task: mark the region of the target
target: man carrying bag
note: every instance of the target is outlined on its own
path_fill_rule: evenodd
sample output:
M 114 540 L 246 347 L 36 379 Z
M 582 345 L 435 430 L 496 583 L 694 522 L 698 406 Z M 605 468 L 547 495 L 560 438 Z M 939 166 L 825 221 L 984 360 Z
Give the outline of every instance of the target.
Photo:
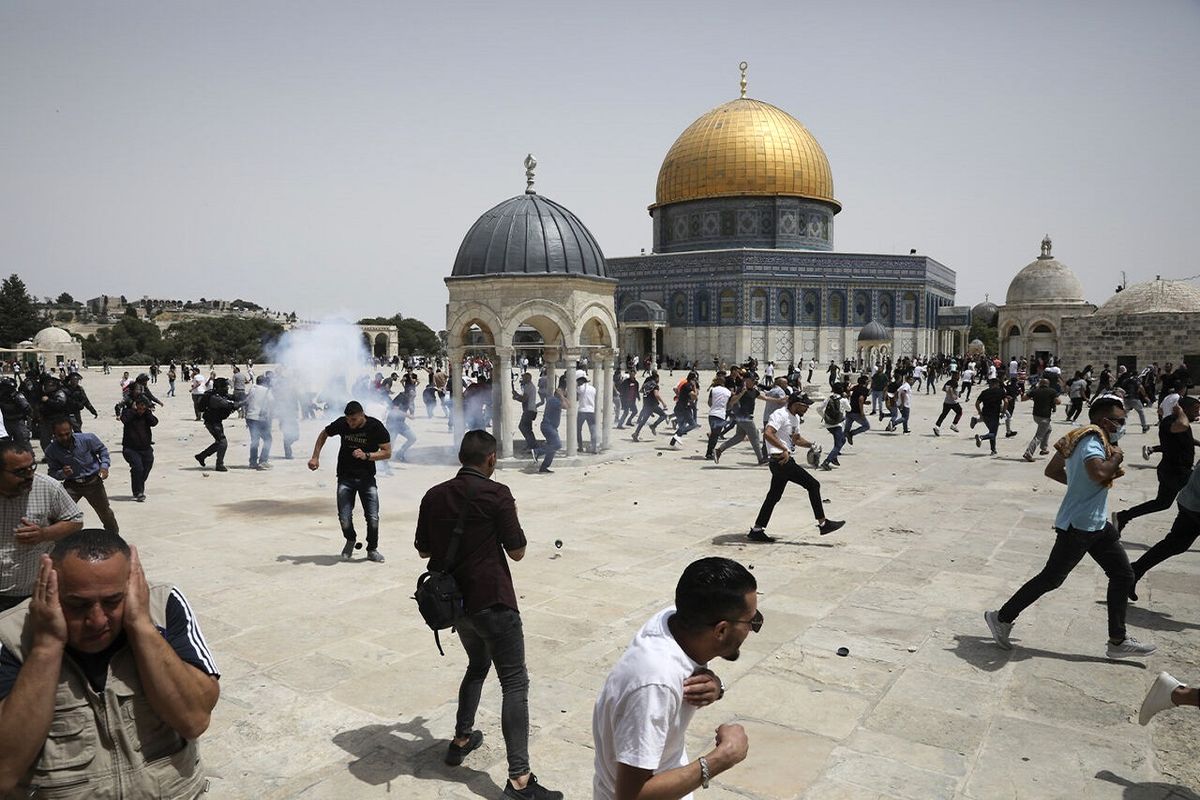
M 473 727 L 484 680 L 494 663 L 502 691 L 502 729 L 507 752 L 509 777 L 504 790 L 505 796 L 517 800 L 561 800 L 563 794 L 544 788 L 530 770 L 528 751 L 528 674 L 525 662 L 522 624 L 508 561 L 522 560 L 527 542 L 518 519 L 514 497 L 506 486 L 490 479 L 496 464 L 496 439 L 484 430 L 470 430 L 464 435 L 458 456 L 462 467 L 455 477 L 428 490 L 421 502 L 414 545 L 421 557 L 429 559 L 428 572 L 450 574 L 461 593 L 462 613 L 453 623 L 469 661 L 459 689 L 455 736 L 448 746 L 445 762 L 453 767 L 462 763 L 466 755 L 481 746 L 484 734 Z M 423 578 L 426 586 L 435 577 Z

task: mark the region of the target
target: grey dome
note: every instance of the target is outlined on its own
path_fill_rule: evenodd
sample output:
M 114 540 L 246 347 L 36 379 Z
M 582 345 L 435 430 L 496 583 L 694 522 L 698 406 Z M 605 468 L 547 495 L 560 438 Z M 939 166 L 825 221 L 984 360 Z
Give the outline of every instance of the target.
M 1008 288 L 1006 305 L 1055 304 L 1086 304 L 1083 288 L 1079 280 L 1067 266 L 1051 256 L 1051 241 L 1048 236 L 1042 241 L 1042 251 L 1038 258 L 1023 268 L 1013 279 Z
M 998 306 L 990 301 L 984 301 L 974 306 L 971 311 L 971 321 L 979 321 L 988 326 L 994 326 L 997 324 L 999 311 Z
M 1116 294 L 1106 302 L 1095 312 L 1099 315 L 1117 315 L 1151 313 L 1193 313 L 1200 312 L 1200 290 L 1186 282 L 1157 279 L 1156 280 L 1131 286 Z
M 71 344 L 74 340 L 70 333 L 64 329 L 52 326 L 40 330 L 34 337 L 32 343 L 36 348 L 51 349 L 56 345 Z
M 890 341 L 892 337 L 891 333 L 887 328 L 877 321 L 873 320 L 865 325 L 860 331 L 857 338 L 858 342 L 867 342 Z
M 594 237 L 576 216 L 566 208 L 542 196 L 530 192 L 506 200 L 482 215 L 468 231 L 459 249 L 452 271 L 452 277 L 511 274 L 572 275 L 607 277 L 605 258 Z

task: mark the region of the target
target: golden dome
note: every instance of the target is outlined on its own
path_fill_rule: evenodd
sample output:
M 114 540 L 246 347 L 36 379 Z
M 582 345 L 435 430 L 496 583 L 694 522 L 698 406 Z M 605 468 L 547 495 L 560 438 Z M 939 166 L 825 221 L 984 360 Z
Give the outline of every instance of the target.
M 658 176 L 655 206 L 706 198 L 740 196 L 797 196 L 828 202 L 840 210 L 840 204 L 834 199 L 832 175 L 826 155 L 815 138 L 797 119 L 771 104 L 743 97 L 714 108 L 691 124 L 677 139 L 664 159 Z

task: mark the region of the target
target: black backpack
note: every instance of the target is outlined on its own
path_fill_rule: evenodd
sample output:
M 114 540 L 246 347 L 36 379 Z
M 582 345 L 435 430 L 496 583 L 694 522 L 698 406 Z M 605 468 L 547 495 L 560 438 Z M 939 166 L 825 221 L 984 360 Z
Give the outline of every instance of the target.
M 824 422 L 827 426 L 838 425 L 844 421 L 844 415 L 841 403 L 841 395 L 834 394 L 829 397 L 824 408 L 823 413 Z
M 473 487 L 468 480 L 466 498 L 450 538 L 446 554 L 444 570 L 434 570 L 430 568 L 419 577 L 413 597 L 425 622 L 434 633 L 436 644 L 441 655 L 446 655 L 440 643 L 440 630 L 453 628 L 457 620 L 464 615 L 464 602 L 462 593 L 452 573 L 463 532 L 465 518 L 473 497 Z

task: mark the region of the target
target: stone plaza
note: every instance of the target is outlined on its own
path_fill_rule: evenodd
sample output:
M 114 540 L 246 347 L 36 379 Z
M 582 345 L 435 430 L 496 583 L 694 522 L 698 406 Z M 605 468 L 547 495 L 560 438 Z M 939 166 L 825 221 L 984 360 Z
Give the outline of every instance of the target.
M 689 754 L 702 753 L 718 723 L 738 720 L 749 731 L 750 756 L 696 797 L 810 800 L 1081 798 L 1137 800 L 1200 799 L 1195 750 L 1200 718 L 1193 708 L 1163 712 L 1145 729 L 1136 723 L 1138 705 L 1159 669 L 1192 683 L 1200 679 L 1200 560 L 1194 550 L 1157 567 L 1139 586 L 1141 600 L 1128 609 L 1131 633 L 1160 647 L 1145 663 L 1105 659 L 1104 575 L 1090 559 L 1018 620 L 1011 653 L 995 646 L 981 617 L 1041 567 L 1054 537 L 1050 528 L 1063 489 L 1019 457 L 1033 426 L 1026 403 L 1013 422 L 1020 436 L 1000 441 L 1000 458 L 975 448 L 964 422 L 960 436 L 932 436 L 940 395 L 916 396 L 912 434 L 863 433 L 843 454 L 841 470 L 819 473 L 830 516 L 848 521 L 833 537 L 818 537 L 804 494 L 790 486 L 770 527 L 777 544 L 753 545 L 744 538 L 769 482 L 747 447 L 734 448 L 718 465 L 705 461 L 698 431 L 670 450 L 666 431 L 637 445 L 615 430 L 611 451 L 557 464 L 554 475 L 537 475 L 530 461 L 508 460 L 494 477 L 512 487 L 529 544 L 527 557 L 512 567 L 525 627 L 530 680 L 532 767 L 545 783 L 574 799 L 592 796 L 592 705 L 609 669 L 646 618 L 670 603 L 679 573 L 692 559 L 719 554 L 747 564 L 757 577 L 765 626 L 747 640 L 739 661 L 710 664 L 729 688 L 724 700 L 698 713 L 690 729 Z M 380 478 L 382 564 L 343 561 L 334 498 L 334 444 L 328 445 L 319 472 L 304 466 L 319 424 L 304 422 L 294 461 L 273 459 L 270 472 L 247 469 L 247 430 L 231 417 L 228 474 L 202 470 L 191 458 L 209 440 L 182 391 L 158 411 L 157 460 L 143 505 L 131 501 L 114 419 L 84 422 L 115 451 L 108 487 L 125 536 L 139 547 L 150 580 L 177 582 L 195 608 L 222 674 L 222 695 L 201 746 L 216 798 L 499 798 L 506 773 L 497 681 L 489 680 L 479 712 L 486 743 L 457 769 L 442 764 L 465 657 L 452 634 L 441 658 L 410 597 L 424 564 L 411 546 L 420 497 L 456 471 L 446 421 L 418 417 L 411 459 Z M 1112 507 L 1125 508 L 1154 494 L 1155 472 L 1137 453 L 1153 435 L 1128 435 L 1128 473 L 1110 494 Z M 1173 511 L 1131 523 L 1123 536 L 1134 557 L 1167 531 Z M 84 383 L 101 410 L 117 400 L 117 379 L 92 371 Z M 802 432 L 828 448 L 830 436 L 811 418 Z M 1055 439 L 1069 427 L 1056 419 Z

